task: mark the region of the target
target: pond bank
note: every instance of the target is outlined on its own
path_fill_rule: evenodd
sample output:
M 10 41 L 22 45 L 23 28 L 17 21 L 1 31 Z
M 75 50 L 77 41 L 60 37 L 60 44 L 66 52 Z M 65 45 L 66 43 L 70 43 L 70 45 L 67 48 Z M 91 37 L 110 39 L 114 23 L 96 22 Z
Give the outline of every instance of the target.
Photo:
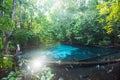
M 120 80 L 120 72 L 119 74 L 120 70 L 120 63 L 115 63 L 117 64 L 109 64 L 102 66 L 101 66 L 98 68 L 97 66 L 91 67 L 81 67 L 73 68 L 75 67 L 67 68 L 57 68 L 55 69 L 54 67 L 53 72 L 55 75 L 53 80 L 58 80 L 59 78 L 63 78 L 63 80 Z

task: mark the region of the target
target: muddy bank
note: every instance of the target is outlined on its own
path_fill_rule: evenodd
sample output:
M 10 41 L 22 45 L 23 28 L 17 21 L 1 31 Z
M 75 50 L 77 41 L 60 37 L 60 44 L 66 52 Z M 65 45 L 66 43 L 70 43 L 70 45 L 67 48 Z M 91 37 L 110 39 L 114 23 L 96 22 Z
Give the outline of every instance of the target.
M 120 72 L 119 74 L 120 70 L 120 63 L 115 63 L 117 64 L 112 64 L 102 65 L 98 67 L 98 65 L 91 67 L 78 67 L 76 68 L 72 66 L 68 68 L 67 67 L 65 68 L 59 68 L 61 67 L 57 68 L 55 68 L 54 67 L 53 72 L 55 75 L 53 80 L 59 80 L 59 78 L 62 78 L 62 80 L 120 80 Z

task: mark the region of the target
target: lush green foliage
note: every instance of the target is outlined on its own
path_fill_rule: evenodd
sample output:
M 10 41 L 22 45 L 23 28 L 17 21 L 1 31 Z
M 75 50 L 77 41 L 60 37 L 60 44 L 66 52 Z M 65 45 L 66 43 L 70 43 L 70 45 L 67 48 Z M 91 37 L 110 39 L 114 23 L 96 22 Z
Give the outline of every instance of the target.
M 8 75 L 8 76 L 1 79 L 2 80 L 20 80 L 22 79 L 16 76 L 19 74 L 21 73 L 17 71 L 18 72 L 15 72 L 11 71 Z
M 19 43 L 22 47 L 29 44 L 33 45 L 54 43 L 55 42 L 67 43 L 69 44 L 78 43 L 87 45 L 91 44 L 92 45 L 107 45 L 115 41 L 119 43 L 120 30 L 119 26 L 120 22 L 120 16 L 119 18 L 120 10 L 119 5 L 119 0 L 113 0 L 101 1 L 101 2 L 97 0 L 63 0 L 59 1 L 53 0 L 50 1 L 46 0 L 40 0 L 42 1 L 34 0 L 35 1 L 29 0 L 30 1 L 22 0 L 15 1 L 9 0 L 3 1 L 5 0 L 1 0 L 0 7 L 0 12 L 1 16 L 0 21 L 0 46 L 7 54 L 7 50 L 15 49 L 15 45 Z M 8 46 L 12 46 L 9 49 Z
M 98 5 L 97 8 L 98 10 L 99 8 L 100 19 L 98 20 L 100 24 L 104 25 L 103 26 L 103 29 L 105 29 L 107 34 L 109 35 L 112 41 L 112 43 L 114 38 L 114 42 L 119 42 L 119 39 L 118 38 L 120 34 L 120 1 L 118 0 L 113 0 L 111 1 L 103 2 Z
M 45 80 L 43 79 L 47 80 L 51 80 L 53 78 L 54 74 L 51 73 L 51 69 L 45 66 L 41 67 L 36 71 L 33 70 L 33 73 L 32 70 L 33 69 L 27 69 L 28 65 L 25 65 L 27 66 L 23 66 L 25 67 L 20 70 L 13 72 L 15 71 L 11 71 L 8 75 L 7 77 L 4 77 L 0 80 L 9 80 L 7 79 L 12 80 L 22 80 L 24 77 L 25 80 L 29 79 L 30 80 Z M 28 61 L 27 59 L 26 61 Z M 22 62 L 23 62 L 23 61 L 22 60 Z M 24 60 L 24 62 L 25 62 L 25 61 Z M 24 70 L 24 68 L 25 68 L 25 69 Z
M 3 57 L 1 54 L 0 59 L 0 69 L 8 69 L 6 68 L 11 69 L 13 66 L 13 59 L 10 57 Z

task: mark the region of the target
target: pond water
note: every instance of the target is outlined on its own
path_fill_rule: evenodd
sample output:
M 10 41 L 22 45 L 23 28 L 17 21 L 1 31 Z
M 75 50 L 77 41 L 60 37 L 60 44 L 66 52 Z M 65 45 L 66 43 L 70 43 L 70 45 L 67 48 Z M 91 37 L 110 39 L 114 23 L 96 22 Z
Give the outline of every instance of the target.
M 22 56 L 24 58 L 33 58 L 42 56 L 46 56 L 47 58 L 47 60 L 52 61 L 61 61 L 65 62 L 69 61 L 67 62 L 80 61 L 87 60 L 92 61 L 96 61 L 101 59 L 101 57 L 93 58 L 92 57 L 99 56 L 103 55 L 107 56 L 109 55 L 104 55 L 110 53 L 109 57 L 111 54 L 113 57 L 113 54 L 117 54 L 119 50 L 114 48 L 107 48 L 93 47 L 83 46 L 79 46 L 63 45 L 57 45 L 55 46 L 49 47 L 45 49 L 37 49 L 28 51 L 23 53 Z

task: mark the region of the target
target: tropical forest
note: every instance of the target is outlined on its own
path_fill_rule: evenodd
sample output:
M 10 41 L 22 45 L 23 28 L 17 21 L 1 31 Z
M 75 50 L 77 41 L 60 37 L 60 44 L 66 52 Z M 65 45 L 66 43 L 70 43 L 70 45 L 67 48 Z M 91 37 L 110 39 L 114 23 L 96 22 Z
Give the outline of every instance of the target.
M 120 0 L 0 0 L 0 80 L 120 80 Z

